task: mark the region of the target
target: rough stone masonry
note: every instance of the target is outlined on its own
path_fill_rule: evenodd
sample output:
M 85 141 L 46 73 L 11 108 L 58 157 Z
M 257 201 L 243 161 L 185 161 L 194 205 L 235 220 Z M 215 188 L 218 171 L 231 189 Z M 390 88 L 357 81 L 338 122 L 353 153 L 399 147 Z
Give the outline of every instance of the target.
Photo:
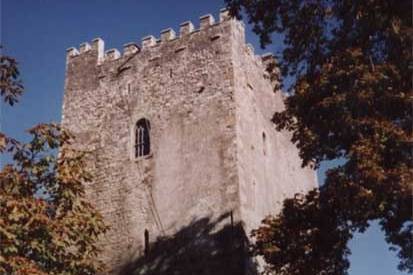
M 150 36 L 143 38 L 141 47 L 134 43 L 125 44 L 122 55 L 115 49 L 104 51 L 104 42 L 100 38 L 68 50 L 62 123 L 77 136 L 77 147 L 90 152 L 89 168 L 93 173 L 95 181 L 87 187 L 87 195 L 104 216 L 111 229 L 102 241 L 103 250 L 102 257 L 107 266 L 106 274 L 255 274 L 257 267 L 254 259 L 250 259 L 245 251 L 250 230 L 257 227 L 265 216 L 279 212 L 283 199 L 316 186 L 315 171 L 302 168 L 297 149 L 290 141 L 290 132 L 276 132 L 271 121 L 272 113 L 284 109 L 281 92 L 274 93 L 271 82 L 265 69 L 270 56 L 258 57 L 246 43 L 243 23 L 229 17 L 227 11 L 221 10 L 218 23 L 211 15 L 201 16 L 199 30 L 190 22 L 181 23 L 178 36 L 171 28 L 161 31 L 160 39 Z M 149 124 L 145 130 L 149 133 L 150 153 L 142 156 L 136 156 L 137 122 L 144 118 Z

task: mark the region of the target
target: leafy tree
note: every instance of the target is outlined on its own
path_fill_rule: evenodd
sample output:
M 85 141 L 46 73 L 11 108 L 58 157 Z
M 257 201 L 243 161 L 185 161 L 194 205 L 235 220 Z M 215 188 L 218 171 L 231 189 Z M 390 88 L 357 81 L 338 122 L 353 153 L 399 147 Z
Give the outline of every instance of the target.
M 77 151 L 70 146 L 73 138 L 69 133 L 56 124 L 40 124 L 29 130 L 32 140 L 27 143 L 21 143 L 0 132 L 0 154 L 10 154 L 12 162 L 3 166 L 0 172 L 0 274 L 93 274 L 102 268 L 102 263 L 95 260 L 99 251 L 97 244 L 98 237 L 105 232 L 107 228 L 101 216 L 86 199 L 83 184 L 89 182 L 91 178 L 84 165 L 84 153 Z M 12 105 L 17 102 L 23 90 L 16 61 L 12 58 L 0 55 L 0 93 L 6 103 Z
M 345 163 L 327 171 L 325 182 L 320 188 L 284 201 L 284 207 L 279 215 L 265 219 L 260 227 L 251 234 L 257 239 L 252 248 L 255 254 L 263 256 L 268 265 L 266 271 L 278 274 L 347 274 L 349 250 L 347 244 L 354 232 L 364 232 L 372 220 L 378 220 L 387 241 L 398 254 L 400 260 L 399 269 L 413 272 L 412 209 L 413 182 L 412 135 L 412 89 L 411 85 L 412 43 L 411 1 L 367 0 L 316 0 L 312 1 L 294 0 L 226 0 L 232 14 L 239 17 L 245 14 L 259 36 L 263 47 L 270 44 L 275 33 L 283 40 L 283 48 L 278 57 L 282 76 L 293 79 L 293 83 L 287 90 L 286 109 L 274 115 L 273 120 L 279 130 L 285 129 L 293 132 L 292 140 L 298 147 L 305 166 L 319 167 L 321 162 L 341 159 Z
M 0 96 L 3 97 L 4 101 L 12 105 L 17 102 L 19 97 L 23 92 L 23 86 L 19 78 L 19 72 L 16 61 L 14 58 L 4 55 L 0 54 Z M 0 47 L 1 50 L 1 44 Z

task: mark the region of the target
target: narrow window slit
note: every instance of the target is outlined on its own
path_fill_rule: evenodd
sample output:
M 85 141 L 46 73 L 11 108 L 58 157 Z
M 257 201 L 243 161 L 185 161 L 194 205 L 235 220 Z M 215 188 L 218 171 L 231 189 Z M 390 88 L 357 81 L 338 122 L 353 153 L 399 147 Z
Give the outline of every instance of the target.
M 186 47 L 183 47 L 176 49 L 175 52 L 176 53 L 180 52 L 184 50 L 185 50 Z
M 144 252 L 145 256 L 148 256 L 149 252 L 149 232 L 146 228 L 145 230 L 144 233 Z
M 220 35 L 216 35 L 209 38 L 211 39 L 209 40 L 214 41 L 220 38 Z
M 267 146 L 266 143 L 266 136 L 265 132 L 262 132 L 263 147 L 263 154 L 266 155 L 267 148 L 265 147 Z

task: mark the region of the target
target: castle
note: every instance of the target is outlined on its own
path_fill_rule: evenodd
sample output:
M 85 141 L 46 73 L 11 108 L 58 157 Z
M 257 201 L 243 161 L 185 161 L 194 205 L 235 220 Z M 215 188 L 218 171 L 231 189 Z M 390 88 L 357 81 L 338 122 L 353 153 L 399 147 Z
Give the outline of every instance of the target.
M 199 30 L 190 22 L 181 23 L 178 36 L 171 28 L 162 31 L 159 40 L 152 36 L 143 37 L 141 47 L 134 43 L 125 44 L 122 55 L 115 49 L 104 51 L 104 41 L 98 38 L 89 43 L 82 43 L 78 49 L 68 48 L 62 124 L 75 134 L 78 148 L 91 152 L 88 169 L 94 174 L 93 183 L 86 186 L 88 197 L 103 215 L 110 229 L 102 241 L 102 258 L 106 264 L 108 274 L 256 274 L 256 263 L 246 252 L 249 232 L 258 226 L 263 218 L 280 210 L 283 199 L 316 186 L 315 171 L 302 167 L 297 148 L 290 142 L 290 133 L 276 131 L 271 120 L 273 113 L 283 109 L 282 93 L 274 91 L 265 65 L 273 59 L 270 55 L 256 56 L 251 46 L 246 45 L 243 23 L 231 18 L 226 10 L 221 10 L 216 24 L 212 15 L 201 16 Z

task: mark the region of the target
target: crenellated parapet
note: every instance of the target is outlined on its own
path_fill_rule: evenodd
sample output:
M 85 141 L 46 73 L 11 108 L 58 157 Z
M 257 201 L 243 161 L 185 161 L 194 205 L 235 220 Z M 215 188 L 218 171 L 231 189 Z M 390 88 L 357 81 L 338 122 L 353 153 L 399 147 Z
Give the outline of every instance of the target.
M 86 54 L 94 54 L 97 58 L 97 64 L 101 64 L 105 62 L 112 61 L 137 54 L 150 48 L 189 36 L 194 33 L 201 32 L 208 29 L 212 26 L 216 26 L 230 20 L 236 20 L 231 18 L 227 9 L 221 9 L 219 15 L 219 20 L 217 23 L 213 15 L 209 14 L 201 16 L 199 20 L 199 29 L 195 28 L 193 23 L 189 21 L 183 22 L 179 27 L 179 33 L 177 33 L 171 28 L 164 29 L 160 33 L 159 39 L 152 35 L 149 35 L 142 38 L 140 45 L 136 42 L 132 42 L 125 44 L 122 51 L 115 49 L 104 50 L 104 41 L 100 38 L 96 38 L 90 43 L 86 42 L 81 44 L 78 49 L 73 47 L 69 48 L 67 51 L 67 62 L 70 62 L 71 59 L 80 57 Z
M 104 49 L 104 41 L 100 38 L 96 38 L 92 40 L 91 45 L 87 42 L 82 43 L 79 47 L 79 50 L 73 47 L 67 49 L 67 62 L 69 62 L 72 58 L 88 53 L 92 52 L 96 54 L 97 59 L 99 63 L 103 61 L 105 56 Z
M 149 35 L 142 38 L 141 43 L 133 42 L 124 44 L 122 51 L 115 49 L 111 49 L 105 50 L 104 41 L 100 38 L 96 38 L 90 43 L 86 42 L 81 44 L 78 49 L 73 47 L 67 50 L 67 63 L 76 58 L 82 58 L 81 64 L 85 58 L 89 64 L 95 64 L 99 65 L 122 59 L 127 59 L 156 47 L 162 46 L 174 41 L 179 43 L 179 40 L 187 39 L 196 33 L 200 36 L 205 36 L 209 35 L 209 40 L 213 41 L 221 37 L 221 33 L 208 32 L 211 27 L 216 27 L 231 21 L 238 23 L 238 27 L 244 32 L 243 23 L 235 20 L 231 17 L 227 9 L 221 9 L 219 13 L 218 21 L 210 14 L 203 15 L 199 19 L 198 27 L 197 29 L 191 21 L 187 21 L 180 24 L 178 33 L 172 28 L 167 28 L 161 31 L 158 39 L 153 35 Z M 245 45 L 246 52 L 256 60 L 256 62 L 266 65 L 274 59 L 268 55 L 260 56 L 255 55 L 253 46 L 249 44 Z M 185 41 L 183 46 L 176 48 L 175 53 L 185 49 Z

